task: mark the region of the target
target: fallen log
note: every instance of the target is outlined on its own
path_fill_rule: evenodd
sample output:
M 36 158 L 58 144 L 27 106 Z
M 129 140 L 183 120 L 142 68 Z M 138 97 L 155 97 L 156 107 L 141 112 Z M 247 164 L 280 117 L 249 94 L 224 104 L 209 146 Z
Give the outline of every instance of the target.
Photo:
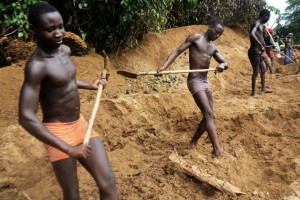
M 205 173 L 199 171 L 198 167 L 187 162 L 182 158 L 174 153 L 169 156 L 169 158 L 170 160 L 175 163 L 178 164 L 181 169 L 186 173 L 194 177 L 198 180 L 202 182 L 210 185 L 218 189 L 219 190 L 235 196 L 235 195 L 246 194 L 243 192 L 238 188 L 229 183 L 219 179 L 209 174 Z

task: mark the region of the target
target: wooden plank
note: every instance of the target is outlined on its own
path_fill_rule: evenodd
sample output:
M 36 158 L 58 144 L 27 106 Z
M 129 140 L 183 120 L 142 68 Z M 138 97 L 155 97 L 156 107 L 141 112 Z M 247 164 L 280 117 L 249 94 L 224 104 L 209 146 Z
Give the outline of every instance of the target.
M 170 160 L 178 165 L 182 170 L 184 172 L 194 177 L 200 181 L 204 183 L 208 184 L 218 189 L 219 190 L 235 196 L 235 195 L 246 194 L 240 190 L 238 187 L 234 186 L 228 182 L 224 181 L 213 176 L 209 174 L 201 172 L 198 168 L 198 167 L 187 162 L 182 158 L 174 153 L 169 156 Z

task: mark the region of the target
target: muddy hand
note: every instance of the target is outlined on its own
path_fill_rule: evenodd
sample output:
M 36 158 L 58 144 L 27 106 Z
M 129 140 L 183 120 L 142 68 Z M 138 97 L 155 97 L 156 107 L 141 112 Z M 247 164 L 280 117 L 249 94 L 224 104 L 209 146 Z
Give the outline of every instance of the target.
M 262 44 L 261 46 L 261 51 L 262 53 L 265 52 L 265 48 Z
M 224 67 L 223 67 L 219 65 L 219 67 L 218 65 L 215 71 L 215 74 L 220 73 L 224 71 Z
M 159 68 L 157 71 L 157 75 L 156 73 L 155 76 L 160 77 L 163 75 L 161 72 L 164 71 Z
M 100 84 L 103 85 L 104 88 L 107 84 L 107 82 L 106 78 L 101 78 L 100 80 Z
M 100 82 L 101 86 L 102 84 L 104 88 L 107 84 L 107 82 L 109 74 L 103 75 L 105 74 L 101 74 L 101 77 L 99 77 Z
M 99 88 L 99 84 L 103 85 L 104 88 L 107 84 L 107 82 L 106 78 L 99 77 L 99 78 L 94 81 L 92 85 L 92 87 L 95 91 L 96 90 Z
M 217 67 L 214 72 L 215 75 L 217 75 L 218 71 L 217 72 Z

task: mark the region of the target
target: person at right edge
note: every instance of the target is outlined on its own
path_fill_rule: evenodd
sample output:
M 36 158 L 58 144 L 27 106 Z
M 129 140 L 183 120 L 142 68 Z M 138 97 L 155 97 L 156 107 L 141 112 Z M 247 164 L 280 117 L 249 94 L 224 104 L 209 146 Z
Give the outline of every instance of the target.
M 285 54 L 284 65 L 288 64 L 288 63 L 292 62 L 292 54 L 293 50 L 292 45 L 292 41 L 293 33 L 290 33 L 286 36 L 285 41 L 285 48 L 284 52 Z
M 266 65 L 264 61 L 264 59 L 268 61 L 268 57 L 266 53 L 266 45 L 264 39 L 264 25 L 270 18 L 270 11 L 266 9 L 264 9 L 260 11 L 259 15 L 259 19 L 251 26 L 250 31 L 250 47 L 248 51 L 248 56 L 252 66 L 253 71 L 252 78 L 252 89 L 251 96 L 257 96 L 256 89 L 256 79 L 260 71 L 261 81 L 261 91 L 264 93 L 270 93 L 273 91 L 266 87 L 265 82 Z

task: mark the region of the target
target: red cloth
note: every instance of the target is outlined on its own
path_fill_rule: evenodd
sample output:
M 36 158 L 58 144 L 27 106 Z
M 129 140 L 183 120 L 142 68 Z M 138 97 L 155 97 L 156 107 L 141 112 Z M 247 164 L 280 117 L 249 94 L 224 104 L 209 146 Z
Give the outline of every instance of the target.
M 274 58 L 274 52 L 272 51 L 266 51 L 267 54 L 269 58 Z
M 268 28 L 269 33 L 272 33 L 273 31 L 273 29 L 272 28 Z

